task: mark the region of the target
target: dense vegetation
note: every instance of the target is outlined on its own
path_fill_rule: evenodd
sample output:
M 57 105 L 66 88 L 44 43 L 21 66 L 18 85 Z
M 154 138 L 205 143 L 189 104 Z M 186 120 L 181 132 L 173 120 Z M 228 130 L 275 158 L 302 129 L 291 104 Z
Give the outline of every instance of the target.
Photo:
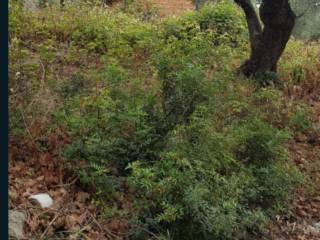
M 116 218 L 126 222 L 130 239 L 257 239 L 257 235 L 264 234 L 265 224 L 284 208 L 295 186 L 303 181 L 302 175 L 288 158 L 288 143 L 296 134 L 309 132 L 311 128 L 312 111 L 301 100 L 306 91 L 314 100 L 319 101 L 319 59 L 320 49 L 317 43 L 305 46 L 303 42 L 291 41 L 279 67 L 279 77 L 283 82 L 281 90 L 272 86 L 263 89 L 259 83 L 262 79 L 249 80 L 236 74 L 236 68 L 245 59 L 249 49 L 246 24 L 242 12 L 227 0 L 180 17 L 161 21 L 133 7 L 108 10 L 98 7 L 74 5 L 68 5 L 62 10 L 58 7 L 45 8 L 40 11 L 27 12 L 18 4 L 10 2 L 10 37 L 9 41 L 10 59 L 10 130 L 12 139 L 31 138 L 39 148 L 46 150 L 45 139 L 58 129 L 70 137 L 70 143 L 57 150 L 57 155 L 64 159 L 65 165 L 74 174 L 79 174 L 81 187 L 95 193 L 96 202 L 104 218 Z

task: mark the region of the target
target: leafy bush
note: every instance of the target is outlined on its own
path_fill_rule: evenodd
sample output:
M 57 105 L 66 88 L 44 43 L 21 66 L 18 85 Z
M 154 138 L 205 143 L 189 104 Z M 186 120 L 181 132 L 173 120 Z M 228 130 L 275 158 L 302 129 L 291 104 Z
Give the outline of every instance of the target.
M 300 105 L 296 106 L 290 117 L 289 121 L 289 125 L 293 130 L 305 133 L 309 130 L 310 130 L 311 126 L 312 112 L 310 108 L 310 107 L 303 105 Z
M 165 33 L 166 37 L 174 36 L 180 40 L 185 38 L 190 39 L 190 37 L 198 37 L 201 35 L 209 40 L 214 45 L 218 45 L 225 44 L 239 47 L 243 45 L 246 34 L 246 27 L 242 14 L 236 9 L 234 5 L 226 1 L 219 2 L 221 3 L 207 5 L 198 12 L 189 14 L 176 20 L 175 19 L 167 21 L 165 25 Z
M 129 186 L 134 189 L 134 204 L 127 216 L 132 226 L 132 239 L 146 239 L 150 237 L 148 232 L 174 239 L 231 239 L 238 235 L 249 236 L 251 232 L 261 231 L 268 218 L 286 198 L 295 182 L 296 173 L 283 163 L 286 158 L 285 144 L 289 137 L 287 133 L 269 125 L 255 102 L 270 98 L 276 108 L 280 108 L 276 93 L 256 93 L 250 99 L 243 97 L 237 85 L 232 83 L 233 76 L 226 68 L 223 74 L 214 76 L 212 81 L 208 79 L 208 69 L 211 64 L 222 64 L 233 56 L 235 47 L 243 48 L 242 28 L 243 20 L 235 7 L 230 4 L 223 3 L 213 6 L 207 6 L 197 13 L 187 15 L 179 19 L 170 19 L 161 24 L 157 33 L 149 25 L 131 21 L 125 26 L 109 15 L 107 25 L 103 23 L 95 24 L 97 16 L 88 21 L 84 28 L 77 27 L 71 39 L 77 45 L 84 46 L 94 41 L 92 50 L 97 54 L 106 53 L 108 57 L 104 59 L 107 67 L 89 76 L 97 80 L 90 91 L 70 95 L 67 105 L 60 110 L 69 117 L 62 120 L 58 113 L 59 121 L 64 121 L 74 140 L 65 153 L 68 160 L 85 162 L 81 171 L 83 184 L 95 186 L 100 198 L 113 202 L 121 192 L 122 176 L 129 182 Z M 140 54 L 148 61 L 143 66 L 150 75 L 137 74 L 129 63 L 136 54 Z M 144 84 L 151 75 L 153 80 L 146 93 Z M 113 31 L 123 25 L 123 32 L 116 35 Z M 107 208 L 111 215 L 120 210 Z M 221 92 L 227 90 L 224 95 L 211 95 Z M 101 31 L 109 26 L 110 32 Z M 217 118 L 222 112 L 226 117 Z
M 293 187 L 299 181 L 299 175 L 287 161 L 286 146 L 291 134 L 288 129 L 288 113 L 284 113 L 283 94 L 274 88 L 257 89 L 247 81 L 235 75 L 234 68 L 244 57 L 246 35 L 244 18 L 233 4 L 222 1 L 216 4 L 203 7 L 200 11 L 177 18 L 156 22 L 141 21 L 128 9 L 124 12 L 74 5 L 66 6 L 63 11 L 57 8 L 46 9 L 33 13 L 30 19 L 17 9 L 16 15 L 12 20 L 11 52 L 12 56 L 12 83 L 16 80 L 13 76 L 19 71 L 23 77 L 19 77 L 20 86 L 33 86 L 26 92 L 31 93 L 41 86 L 38 80 L 45 72 L 46 86 L 57 98 L 58 106 L 54 114 L 54 124 L 64 129 L 73 141 L 64 149 L 65 160 L 76 173 L 79 169 L 82 186 L 95 191 L 97 200 L 106 218 L 120 216 L 128 220 L 130 227 L 130 239 L 249 239 L 262 230 L 267 221 L 283 206 Z M 305 124 L 299 125 L 301 116 L 297 113 L 290 121 L 291 130 L 304 129 Z M 31 55 L 43 64 L 33 68 L 25 62 Z M 13 127 L 21 128 L 21 117 L 17 113 L 11 119 Z M 129 209 L 123 209 L 118 204 L 126 196 L 132 203 Z M 31 23 L 20 33 L 19 24 L 28 18 Z M 32 51 L 21 44 L 21 39 L 29 39 Z M 290 74 L 293 67 L 283 64 L 283 68 Z M 32 102 L 31 96 L 25 102 Z M 16 104 L 12 101 L 11 108 Z
M 15 37 L 15 38 L 19 38 L 22 34 L 23 32 L 26 28 L 25 27 L 27 26 L 28 18 L 24 11 L 23 10 L 23 5 L 18 1 L 10 1 L 9 6 L 10 15 L 8 20 L 9 35 L 10 35 L 9 38 L 12 39 Z
M 297 173 L 284 165 L 282 161 L 285 156 L 285 149 L 282 142 L 287 138 L 282 133 L 257 120 L 248 121 L 248 126 L 240 126 L 241 138 L 234 131 L 216 132 L 212 130 L 212 123 L 195 117 L 187 126 L 177 129 L 169 138 L 167 148 L 163 153 L 160 160 L 151 166 L 139 161 L 128 165 L 133 170 L 129 180 L 137 190 L 137 206 L 140 217 L 134 220 L 142 223 L 155 231 L 161 226 L 161 231 L 170 233 L 172 239 L 232 239 L 237 234 L 245 235 L 250 232 L 261 228 L 275 208 L 287 197 L 291 186 L 298 181 Z M 238 150 L 241 145 L 247 146 L 241 157 L 239 157 Z M 146 238 L 141 232 L 137 239 Z M 243 162 L 243 159 L 252 159 L 253 162 Z
M 142 21 L 154 21 L 158 18 L 159 12 L 157 6 L 152 1 L 148 0 L 133 0 L 135 1 L 129 0 L 125 0 L 122 5 L 122 9 L 123 11 L 132 15 Z

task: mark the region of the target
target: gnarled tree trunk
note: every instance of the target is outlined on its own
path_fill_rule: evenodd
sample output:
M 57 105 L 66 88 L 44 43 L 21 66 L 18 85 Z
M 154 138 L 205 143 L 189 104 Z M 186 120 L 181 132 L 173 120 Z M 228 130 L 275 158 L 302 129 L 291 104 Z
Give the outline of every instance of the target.
M 263 0 L 262 5 L 261 3 L 259 14 L 264 27 L 262 27 L 255 9 L 250 0 L 235 0 L 236 3 L 242 8 L 245 13 L 249 32 L 251 47 L 251 57 L 240 67 L 240 71 L 247 77 L 256 76 L 259 74 L 264 74 L 268 72 L 277 72 L 277 63 L 283 52 L 289 39 L 295 23 L 295 15 L 291 8 L 288 0 Z

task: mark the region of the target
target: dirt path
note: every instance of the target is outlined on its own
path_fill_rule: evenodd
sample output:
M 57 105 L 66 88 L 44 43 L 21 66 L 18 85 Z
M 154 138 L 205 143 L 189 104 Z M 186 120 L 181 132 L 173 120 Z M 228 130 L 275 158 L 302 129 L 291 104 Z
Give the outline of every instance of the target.
M 192 0 L 152 0 L 156 6 L 158 6 L 160 13 L 163 16 L 177 16 L 187 11 L 194 10 L 195 8 L 194 3 L 193 5 Z

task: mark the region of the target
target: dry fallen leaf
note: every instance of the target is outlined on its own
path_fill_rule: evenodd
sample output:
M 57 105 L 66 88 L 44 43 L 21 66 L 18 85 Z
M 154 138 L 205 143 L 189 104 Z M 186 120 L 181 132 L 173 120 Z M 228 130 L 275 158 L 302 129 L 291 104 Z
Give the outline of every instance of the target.
M 81 202 L 79 203 L 84 203 L 90 198 L 90 194 L 86 192 L 78 192 L 76 195 L 76 201 Z
M 66 224 L 67 228 L 72 229 L 78 228 L 81 221 L 81 214 L 78 214 L 74 213 L 72 214 L 67 216 L 66 219 Z

